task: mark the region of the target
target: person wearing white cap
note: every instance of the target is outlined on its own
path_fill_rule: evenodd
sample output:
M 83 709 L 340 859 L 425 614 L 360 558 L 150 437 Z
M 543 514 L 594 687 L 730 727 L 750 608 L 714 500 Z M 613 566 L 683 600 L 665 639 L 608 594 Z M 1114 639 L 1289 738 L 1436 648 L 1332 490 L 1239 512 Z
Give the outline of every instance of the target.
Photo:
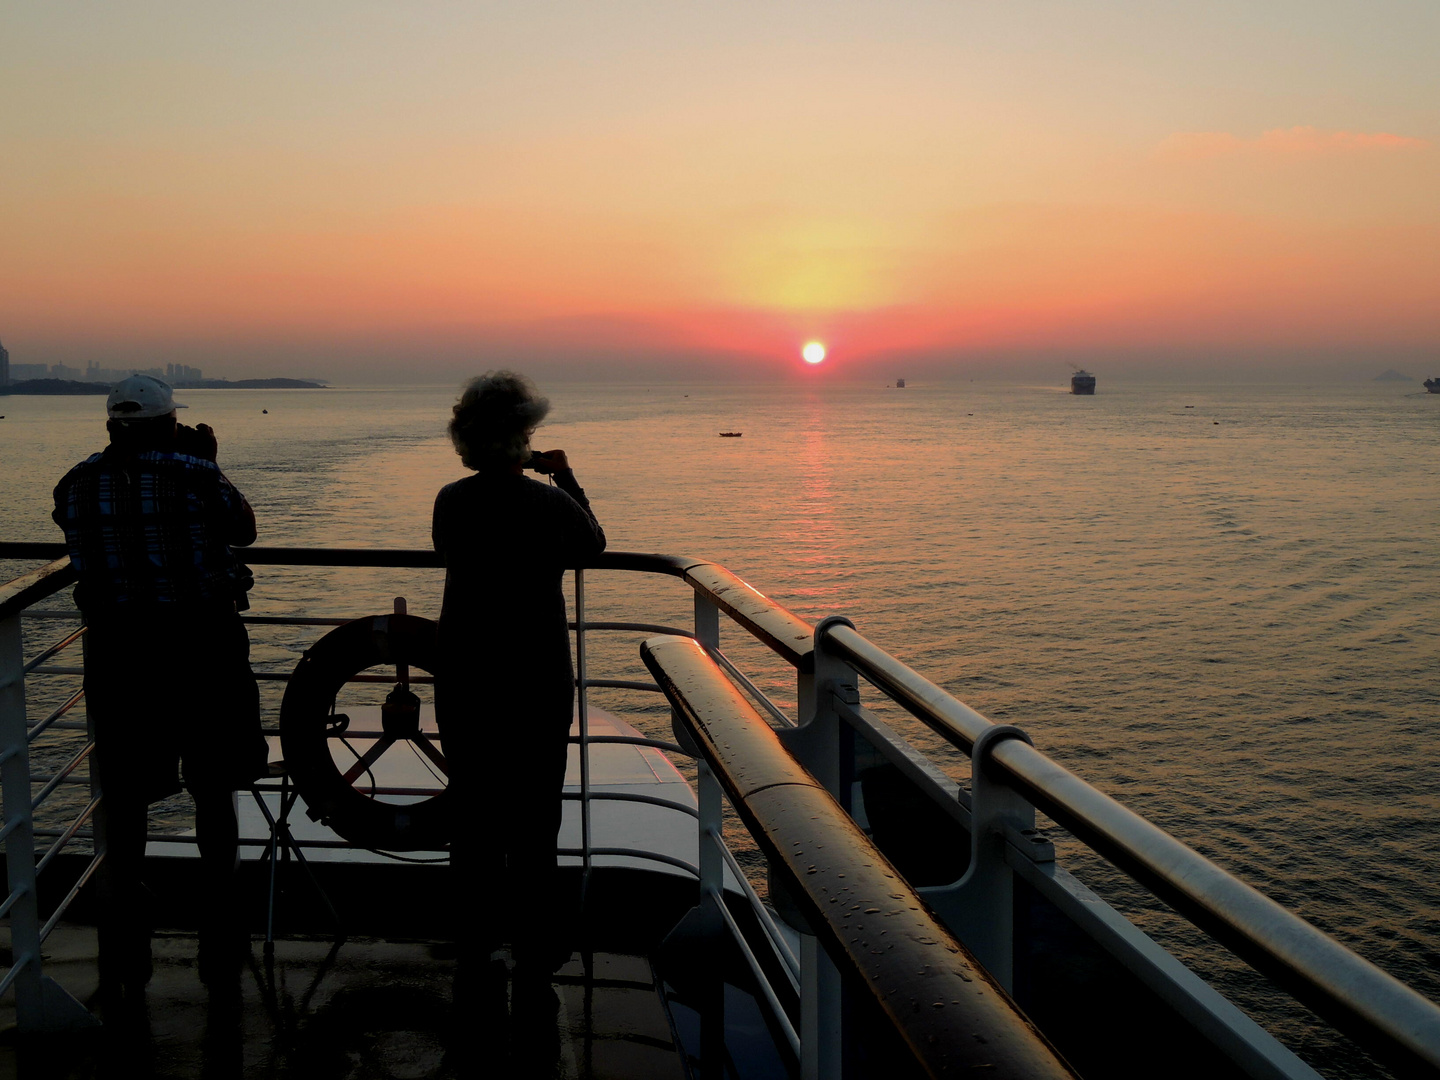
M 255 541 L 255 517 L 247 501 L 218 468 L 215 432 L 204 424 L 192 429 L 178 424 L 171 386 L 150 376 L 134 375 L 116 384 L 107 401 L 109 447 L 72 468 L 55 488 L 53 518 L 63 530 L 78 580 L 75 597 L 88 625 L 84 685 L 87 709 L 96 733 L 95 767 L 102 789 L 101 818 L 106 854 L 102 867 L 101 980 L 115 986 L 143 986 L 151 974 L 149 928 L 140 880 L 149 804 L 187 788 L 194 799 L 204 887 L 201 891 L 201 976 L 208 981 L 237 972 L 249 943 L 233 905 L 238 833 L 232 794 L 265 771 L 267 747 L 260 729 L 257 683 L 249 665 L 249 640 L 239 615 L 254 579 L 232 550 Z

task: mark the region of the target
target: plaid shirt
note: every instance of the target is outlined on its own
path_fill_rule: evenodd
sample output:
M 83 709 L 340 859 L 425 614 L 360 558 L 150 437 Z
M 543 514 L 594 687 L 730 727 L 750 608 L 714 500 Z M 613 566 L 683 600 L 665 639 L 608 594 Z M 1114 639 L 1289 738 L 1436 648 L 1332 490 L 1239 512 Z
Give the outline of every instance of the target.
M 254 512 L 213 461 L 181 453 L 154 450 L 124 455 L 112 450 L 93 455 L 70 470 L 55 488 L 53 519 L 64 531 L 71 560 L 79 575 L 76 602 L 87 612 L 118 607 L 182 605 L 196 608 L 236 602 L 241 609 L 254 579 L 230 548 L 254 542 Z

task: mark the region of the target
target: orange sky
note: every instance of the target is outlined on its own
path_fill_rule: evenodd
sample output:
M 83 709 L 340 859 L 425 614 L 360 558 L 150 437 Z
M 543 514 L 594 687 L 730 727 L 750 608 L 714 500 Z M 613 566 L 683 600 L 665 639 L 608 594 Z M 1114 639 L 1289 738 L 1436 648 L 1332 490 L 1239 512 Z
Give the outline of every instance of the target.
M 599 355 L 735 356 L 761 366 L 794 364 L 804 339 L 825 339 L 833 368 L 879 356 L 1207 348 L 1232 353 L 1353 348 L 1381 358 L 1440 348 L 1440 81 L 1423 42 L 1440 40 L 1440 16 L 1420 5 L 1278 4 L 1261 15 L 1240 4 L 1166 15 L 1141 4 L 1036 3 L 995 11 L 926 4 L 713 7 L 555 4 L 500 16 L 457 6 L 310 5 L 304 13 L 139 5 L 123 14 L 63 4 L 26 14 L 0 47 L 0 337 L 16 362 L 183 360 L 226 374 L 345 374 L 348 349 L 364 371 L 445 371 L 459 357 L 515 352 L 578 364 Z

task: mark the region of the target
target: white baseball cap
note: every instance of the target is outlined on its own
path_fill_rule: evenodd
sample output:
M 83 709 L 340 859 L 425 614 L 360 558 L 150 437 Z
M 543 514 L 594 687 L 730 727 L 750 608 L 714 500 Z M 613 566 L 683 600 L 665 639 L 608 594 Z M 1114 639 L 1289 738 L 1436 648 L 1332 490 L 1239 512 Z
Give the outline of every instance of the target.
M 148 375 L 133 375 L 114 385 L 107 399 L 107 414 L 112 419 L 147 419 L 168 415 L 176 409 L 188 407 L 174 401 L 172 388 L 163 381 Z

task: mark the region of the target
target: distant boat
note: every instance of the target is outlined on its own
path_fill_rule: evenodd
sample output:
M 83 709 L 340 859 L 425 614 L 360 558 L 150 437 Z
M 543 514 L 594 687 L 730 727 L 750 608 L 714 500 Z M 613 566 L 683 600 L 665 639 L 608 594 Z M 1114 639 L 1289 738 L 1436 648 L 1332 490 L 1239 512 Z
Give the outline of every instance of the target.
M 895 384 L 895 388 L 905 388 L 906 382 L 904 378 L 897 378 Z
M 1071 379 L 1071 395 L 1094 395 L 1096 386 L 1096 377 L 1082 369 L 1077 369 Z
M 1434 394 L 1440 394 L 1440 378 L 1426 379 L 1423 385 L 1428 392 Z
M 720 432 L 719 436 L 723 438 L 738 438 L 743 436 L 743 432 Z

